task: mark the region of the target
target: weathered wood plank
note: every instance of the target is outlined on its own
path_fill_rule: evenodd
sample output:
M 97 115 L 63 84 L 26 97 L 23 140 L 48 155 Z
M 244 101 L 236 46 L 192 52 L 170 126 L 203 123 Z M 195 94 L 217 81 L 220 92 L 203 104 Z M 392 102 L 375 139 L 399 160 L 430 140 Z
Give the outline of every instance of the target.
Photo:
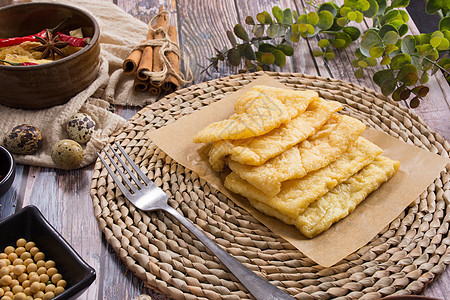
M 229 42 L 225 34 L 226 30 L 230 30 L 238 21 L 235 4 L 232 0 L 218 1 L 212 5 L 205 1 L 197 0 L 181 0 L 177 2 L 177 13 L 179 33 L 179 40 L 182 52 L 185 58 L 189 58 L 189 64 L 192 69 L 195 84 L 212 78 L 202 71 L 209 63 L 207 59 L 215 55 L 214 47 L 221 50 L 226 44 L 229 48 Z M 220 66 L 219 71 L 212 76 L 222 76 L 236 73 L 238 69 L 225 66 Z

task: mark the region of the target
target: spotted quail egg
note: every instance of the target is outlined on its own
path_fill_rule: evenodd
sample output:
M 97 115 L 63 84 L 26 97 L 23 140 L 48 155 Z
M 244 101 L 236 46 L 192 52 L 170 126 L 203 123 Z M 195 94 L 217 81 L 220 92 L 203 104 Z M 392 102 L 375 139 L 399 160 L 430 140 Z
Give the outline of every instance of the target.
M 94 120 L 88 115 L 84 113 L 77 113 L 70 118 L 67 123 L 67 131 L 69 138 L 81 144 L 85 144 L 89 141 L 91 137 L 96 125 Z
M 62 169 L 69 170 L 78 168 L 82 162 L 84 153 L 81 145 L 75 141 L 68 139 L 64 139 L 54 144 L 52 148 L 51 157 L 56 166 Z
M 32 154 L 36 152 L 42 145 L 43 139 L 41 132 L 37 127 L 27 124 L 23 124 L 17 126 L 13 128 L 8 132 L 6 134 L 3 140 L 4 147 L 8 149 L 11 152 L 17 154 Z

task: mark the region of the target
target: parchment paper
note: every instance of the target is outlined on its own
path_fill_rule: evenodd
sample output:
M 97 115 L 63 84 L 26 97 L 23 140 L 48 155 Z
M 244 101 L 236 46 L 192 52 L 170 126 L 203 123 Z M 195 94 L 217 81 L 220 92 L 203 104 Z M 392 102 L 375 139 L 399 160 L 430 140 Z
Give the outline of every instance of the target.
M 332 266 L 367 243 L 388 225 L 436 179 L 450 161 L 449 159 L 415 147 L 374 129 L 366 129 L 363 135 L 383 149 L 384 155 L 401 163 L 399 171 L 387 182 L 371 194 L 348 216 L 317 237 L 310 239 L 303 237 L 296 227 L 288 225 L 274 218 L 267 216 L 253 208 L 246 199 L 227 190 L 223 185 L 223 175 L 216 173 L 209 165 L 206 154 L 208 146 L 204 144 L 196 144 L 192 141 L 193 135 L 210 123 L 227 118 L 232 114 L 235 101 L 242 94 L 249 90 L 251 86 L 259 84 L 288 88 L 267 75 L 263 75 L 238 91 L 225 97 L 221 100 L 158 130 L 148 132 L 150 139 L 168 155 L 183 166 L 195 172 L 203 179 L 226 195 L 238 205 L 242 207 L 276 234 L 288 241 L 305 255 L 321 265 L 327 267 Z

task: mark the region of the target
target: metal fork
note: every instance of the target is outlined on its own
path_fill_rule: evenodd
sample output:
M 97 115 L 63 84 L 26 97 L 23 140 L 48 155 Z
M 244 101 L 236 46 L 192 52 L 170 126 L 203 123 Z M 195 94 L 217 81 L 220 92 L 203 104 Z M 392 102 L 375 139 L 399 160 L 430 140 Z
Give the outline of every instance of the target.
M 162 210 L 170 214 L 174 217 L 189 230 L 212 252 L 216 255 L 219 259 L 238 279 L 250 292 L 256 299 L 294 299 L 294 298 L 270 283 L 255 274 L 226 252 L 211 240 L 200 230 L 176 210 L 167 203 L 168 196 L 163 190 L 158 187 L 146 176 L 126 153 L 124 149 L 116 142 L 115 144 L 129 164 L 144 183 L 142 183 L 122 159 L 119 154 L 109 145 L 110 149 L 134 183 L 134 185 L 131 181 L 114 160 L 110 154 L 104 149 L 103 150 L 111 163 L 119 173 L 121 178 L 128 187 L 128 189 L 114 172 L 104 158 L 98 153 L 99 158 L 125 197 L 138 208 L 145 211 L 149 211 Z

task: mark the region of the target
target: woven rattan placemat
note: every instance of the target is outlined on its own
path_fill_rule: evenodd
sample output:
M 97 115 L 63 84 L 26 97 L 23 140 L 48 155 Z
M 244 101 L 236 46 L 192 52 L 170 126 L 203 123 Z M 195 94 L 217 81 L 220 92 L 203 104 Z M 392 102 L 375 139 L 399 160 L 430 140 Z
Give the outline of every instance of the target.
M 239 89 L 263 74 L 259 73 L 235 75 L 199 84 L 180 90 L 141 110 L 131 119 L 123 130 L 114 134 L 109 142 L 118 141 L 152 180 L 169 194 L 169 204 L 180 211 L 217 243 L 247 267 L 299 299 L 374 299 L 393 294 L 413 294 L 418 292 L 430 281 L 443 272 L 450 261 L 450 240 L 448 236 L 450 219 L 449 188 L 449 165 L 418 199 L 368 244 L 333 267 L 325 268 L 317 265 L 284 240 L 275 235 L 250 215 L 193 173 L 177 163 L 156 147 L 146 138 L 146 133 L 170 123 Z M 93 202 L 95 215 L 106 238 L 127 267 L 150 287 L 175 299 L 240 299 L 251 298 L 247 291 L 203 245 L 176 221 L 161 212 L 145 213 L 135 209 L 120 193 L 104 167 L 97 161 L 92 179 L 90 192 Z M 299 74 L 266 72 L 270 76 L 295 89 L 312 89 L 318 91 L 323 98 L 344 103 L 344 113 L 362 120 L 365 124 L 411 144 L 448 157 L 450 144 L 433 131 L 414 113 L 372 90 L 343 81 Z

